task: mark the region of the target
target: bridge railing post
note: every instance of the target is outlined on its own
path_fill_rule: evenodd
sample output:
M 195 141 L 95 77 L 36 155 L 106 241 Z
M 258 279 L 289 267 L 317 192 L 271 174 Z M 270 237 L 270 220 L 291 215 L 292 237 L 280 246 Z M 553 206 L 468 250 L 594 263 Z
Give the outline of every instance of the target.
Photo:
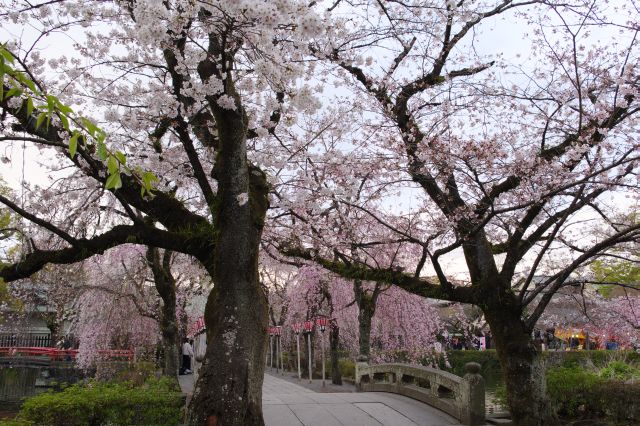
M 465 364 L 465 369 L 466 373 L 463 378 L 461 389 L 462 409 L 461 423 L 465 425 L 481 425 L 485 424 L 485 383 L 483 378 L 480 374 L 480 364 L 473 362 Z
M 355 386 L 357 391 L 362 391 L 361 381 L 363 374 L 363 369 L 369 367 L 368 358 L 364 356 L 359 356 L 356 360 L 355 367 Z

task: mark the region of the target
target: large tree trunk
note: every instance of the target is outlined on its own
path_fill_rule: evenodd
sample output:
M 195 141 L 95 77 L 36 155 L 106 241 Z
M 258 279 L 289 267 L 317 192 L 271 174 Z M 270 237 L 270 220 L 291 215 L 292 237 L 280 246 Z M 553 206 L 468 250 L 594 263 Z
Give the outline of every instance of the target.
M 262 389 L 267 341 L 265 327 L 267 323 L 267 301 L 256 279 L 216 286 L 208 300 L 205 316 L 208 343 L 205 358 L 198 377 L 190 407 L 189 425 L 263 425 L 262 410 Z
M 507 309 L 498 307 L 491 311 L 484 311 L 491 328 L 493 338 L 500 361 L 507 390 L 508 403 L 514 424 L 520 426 L 543 426 L 554 425 L 559 423 L 546 393 L 546 379 L 544 363 L 539 352 L 534 343 L 530 333 L 518 313 L 510 314 Z
M 170 264 L 172 253 L 171 251 L 165 251 L 161 262 L 159 250 L 154 247 L 148 247 L 147 252 L 147 260 L 153 273 L 155 287 L 163 302 L 160 321 L 160 330 L 162 338 L 163 355 L 162 366 L 162 374 L 171 377 L 177 377 L 179 369 L 180 355 L 180 343 L 176 313 L 176 285 L 174 277 L 171 273 Z
M 332 383 L 336 385 L 342 385 L 342 381 L 339 363 L 339 328 L 335 322 L 336 321 L 332 321 L 330 325 L 329 331 L 330 349 L 331 369 L 332 373 Z
M 163 352 L 162 369 L 162 374 L 171 377 L 177 377 L 179 371 L 180 361 L 180 342 L 177 323 L 175 304 L 175 287 L 170 294 L 174 297 L 170 297 L 166 301 L 163 297 L 163 304 L 160 324 L 160 328 L 162 339 Z
M 162 374 L 171 377 L 177 377 L 179 369 L 180 355 L 180 348 L 177 324 L 176 325 L 175 309 L 171 310 L 172 312 L 165 312 L 165 308 L 163 306 L 163 315 L 160 323 L 160 327 L 162 338 L 163 353 L 162 368 Z
M 375 313 L 377 299 L 380 293 L 380 288 L 378 283 L 372 291 L 368 291 L 364 288 L 361 280 L 354 280 L 353 285 L 355 300 L 358 307 L 359 342 L 359 352 L 360 358 L 370 360 L 371 342 L 370 343 L 371 334 L 371 327 L 372 319 Z
M 367 298 L 365 294 L 362 302 L 358 304 L 359 345 L 359 352 L 360 356 L 365 357 L 369 360 L 370 356 L 371 345 L 370 343 L 372 318 L 374 314 L 374 307 Z
M 268 187 L 264 173 L 248 163 L 246 153 L 246 118 L 241 110 L 237 111 L 217 109 L 215 115 L 220 144 L 214 168 L 215 177 L 218 181 L 217 205 L 214 209 L 215 225 L 215 243 L 213 253 L 203 253 L 201 260 L 213 279 L 214 287 L 208 298 L 205 313 L 208 345 L 189 409 L 188 424 L 192 426 L 235 425 L 241 426 L 263 425 L 262 406 L 262 388 L 267 347 L 268 301 L 259 281 L 258 270 L 259 244 L 268 202 Z

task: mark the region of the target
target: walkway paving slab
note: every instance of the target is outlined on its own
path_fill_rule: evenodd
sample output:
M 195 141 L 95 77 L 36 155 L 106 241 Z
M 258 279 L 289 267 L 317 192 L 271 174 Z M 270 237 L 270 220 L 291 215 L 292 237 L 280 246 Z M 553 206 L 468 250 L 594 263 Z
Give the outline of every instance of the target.
M 415 426 L 416 424 L 401 413 L 393 409 L 384 403 L 376 402 L 369 403 L 355 403 L 354 406 L 368 414 L 378 422 L 385 426 Z
M 303 425 L 295 414 L 291 410 L 288 406 L 284 405 L 263 405 L 263 416 L 269 419 L 270 423 L 274 425 L 289 426 L 303 426 Z

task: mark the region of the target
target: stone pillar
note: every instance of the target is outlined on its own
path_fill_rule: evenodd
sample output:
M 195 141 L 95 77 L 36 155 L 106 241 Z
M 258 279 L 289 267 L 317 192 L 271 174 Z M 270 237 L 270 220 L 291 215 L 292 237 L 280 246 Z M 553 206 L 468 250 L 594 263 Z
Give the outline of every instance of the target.
M 395 381 L 394 386 L 395 384 L 396 393 L 401 394 L 401 389 L 403 385 L 403 372 L 401 368 L 397 368 L 396 371 L 395 377 Z
M 362 391 L 361 380 L 362 375 L 364 371 L 369 367 L 368 360 L 366 356 L 361 355 L 356 358 L 355 369 L 355 381 L 356 391 Z
M 480 364 L 473 362 L 465 364 L 465 369 L 466 373 L 463 378 L 461 389 L 462 410 L 461 423 L 465 425 L 481 425 L 485 424 L 485 383 L 483 378 L 480 374 Z

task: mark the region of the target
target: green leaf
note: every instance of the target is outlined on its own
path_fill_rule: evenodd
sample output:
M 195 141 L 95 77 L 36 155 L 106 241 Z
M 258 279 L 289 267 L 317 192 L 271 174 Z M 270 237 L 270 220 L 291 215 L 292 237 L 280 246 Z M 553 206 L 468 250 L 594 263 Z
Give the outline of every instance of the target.
M 98 141 L 97 148 L 97 154 L 98 158 L 102 161 L 105 161 L 109 155 L 105 145 L 104 142 Z
M 150 191 L 154 182 L 158 181 L 158 178 L 151 172 L 144 172 L 142 175 L 143 184 L 146 190 Z
M 101 143 L 103 143 L 106 139 L 106 133 L 99 129 L 98 128 L 94 136 L 97 141 Z
M 121 178 L 119 173 L 115 173 L 115 174 L 110 175 L 106 182 L 105 187 L 107 189 L 118 189 L 122 187 L 122 183 Z
M 59 113 L 58 115 L 62 123 L 64 129 L 66 130 L 70 130 L 69 125 L 69 121 L 66 115 L 62 113 Z
M 26 106 L 27 115 L 30 116 L 34 110 L 33 99 L 29 96 L 26 101 L 27 105 Z
M 112 175 L 118 172 L 119 168 L 119 163 L 115 156 L 109 156 L 107 160 L 107 167 L 110 175 Z
M 38 116 L 36 122 L 36 130 L 39 129 L 42 124 L 43 121 L 48 118 L 48 113 L 46 112 L 41 112 Z
M 77 150 L 78 139 L 80 135 L 80 133 L 78 132 L 74 132 L 71 137 L 69 143 L 69 153 L 72 159 L 73 158 L 74 158 L 76 154 Z
M 26 86 L 33 92 L 36 94 L 40 94 L 40 93 L 36 88 L 36 86 L 34 82 L 21 73 L 15 73 L 14 78 Z
M 99 130 L 97 126 L 90 120 L 86 118 L 82 118 L 82 122 L 85 127 L 90 134 L 95 137 L 96 132 Z
M 49 112 L 53 112 L 55 109 L 56 104 L 57 100 L 54 96 L 50 95 L 47 95 L 46 97 L 47 105 L 47 109 Z
M 14 87 L 12 88 L 6 92 L 4 99 L 6 99 L 13 96 L 18 97 L 22 94 L 22 90 L 16 87 Z
M 14 58 L 12 54 L 3 47 L 0 47 L 0 54 L 7 62 L 12 63 L 14 62 Z
M 116 150 L 115 155 L 118 160 L 122 165 L 126 165 L 126 156 L 121 151 L 117 151 Z
M 24 85 L 27 85 L 25 81 L 30 80 L 21 73 L 16 71 L 10 67 L 5 67 L 5 70 L 8 75 L 12 77 L 15 81 L 20 83 Z
M 73 114 L 73 112 L 72 108 L 62 103 L 59 99 L 55 98 L 54 97 L 56 105 L 56 106 L 59 111 L 67 115 Z

